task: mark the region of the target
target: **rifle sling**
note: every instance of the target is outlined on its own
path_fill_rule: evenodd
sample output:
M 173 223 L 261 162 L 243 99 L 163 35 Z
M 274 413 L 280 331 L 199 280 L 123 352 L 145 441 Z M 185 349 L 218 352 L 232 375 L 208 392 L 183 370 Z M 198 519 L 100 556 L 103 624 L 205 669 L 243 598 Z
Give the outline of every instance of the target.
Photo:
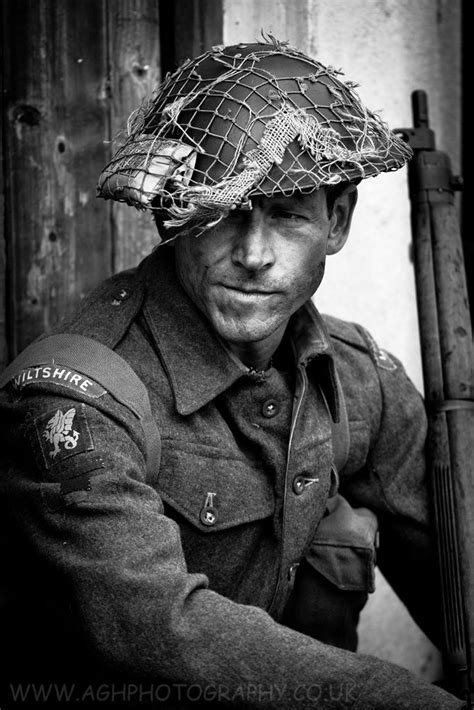
M 474 410 L 474 400 L 454 399 L 446 400 L 438 402 L 430 403 L 428 407 L 430 413 L 434 414 L 441 413 L 446 411 L 461 410 Z

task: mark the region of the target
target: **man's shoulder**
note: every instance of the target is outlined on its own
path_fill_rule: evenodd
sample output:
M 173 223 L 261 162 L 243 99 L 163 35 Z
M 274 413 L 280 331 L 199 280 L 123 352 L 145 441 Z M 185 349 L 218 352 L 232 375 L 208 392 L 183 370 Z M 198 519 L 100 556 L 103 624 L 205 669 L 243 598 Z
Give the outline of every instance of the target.
M 43 334 L 27 346 L 0 374 L 0 388 L 26 399 L 31 395 L 44 401 L 46 407 L 50 397 L 61 396 L 100 408 L 104 402 L 110 399 L 104 395 L 111 395 L 115 402 L 123 404 L 133 412 L 141 414 L 142 404 L 146 399 L 144 388 L 131 365 L 115 350 L 129 328 L 141 306 L 143 299 L 143 287 L 136 275 L 136 269 L 118 273 L 99 284 L 81 303 L 69 318 L 65 319 L 49 332 Z
M 343 320 L 327 314 L 321 314 L 338 357 L 344 359 L 358 360 L 363 364 L 374 366 L 379 370 L 391 372 L 397 371 L 401 366 L 398 360 L 384 349 L 380 347 L 370 332 L 360 324 Z
M 341 381 L 349 416 L 350 422 L 364 422 L 372 432 L 373 437 L 379 436 L 382 424 L 392 433 L 409 426 L 409 422 L 423 422 L 424 408 L 421 395 L 409 377 L 402 363 L 395 356 L 381 348 L 368 330 L 357 323 L 349 322 L 330 316 L 322 315 L 323 319 L 333 347 L 336 368 Z
M 365 348 L 365 343 L 355 323 L 353 322 L 347 321 L 328 314 L 321 314 L 327 329 L 331 337 L 355 346 L 361 348 Z
M 59 323 L 52 333 L 72 333 L 89 337 L 94 339 L 113 349 L 120 340 L 140 309 L 144 298 L 144 286 L 136 268 L 122 271 L 104 280 L 89 293 L 77 307 L 70 316 Z

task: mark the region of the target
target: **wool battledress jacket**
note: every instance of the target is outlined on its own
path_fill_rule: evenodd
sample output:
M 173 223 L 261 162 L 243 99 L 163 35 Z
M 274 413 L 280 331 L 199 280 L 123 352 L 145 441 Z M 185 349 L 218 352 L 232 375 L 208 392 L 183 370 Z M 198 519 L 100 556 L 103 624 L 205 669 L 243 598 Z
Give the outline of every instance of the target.
M 197 707 L 212 701 L 231 707 L 310 708 L 456 708 L 462 704 L 439 689 L 386 662 L 331 646 L 291 627 L 291 601 L 298 592 L 300 563 L 305 559 L 341 592 L 371 588 L 373 549 L 361 539 L 318 539 L 318 528 L 336 491 L 331 420 L 339 417 L 341 403 L 334 372 L 339 372 L 349 422 L 350 445 L 345 466 L 339 473 L 339 491 L 348 507 L 366 507 L 376 514 L 379 526 L 378 564 L 424 630 L 436 639 L 438 593 L 428 518 L 423 450 L 425 434 L 424 404 L 398 361 L 379 349 L 369 337 L 353 325 L 320 316 L 308 303 L 292 317 L 285 338 L 286 357 L 262 376 L 252 374 L 228 352 L 176 280 L 172 249 L 162 246 L 136 269 L 106 281 L 61 330 L 101 340 L 127 361 L 146 385 L 160 439 L 160 466 L 152 472 L 146 469 L 146 435 L 133 411 L 111 395 L 99 380 L 53 357 L 49 364 L 32 363 L 9 379 L 0 391 L 3 472 L 0 483 L 4 508 L 5 639 L 9 638 L 4 677 L 10 690 L 17 683 L 69 682 L 80 699 L 95 707 L 107 707 L 93 694 L 107 688 L 129 707 L 136 701 L 153 701 L 157 707 Z M 318 616 L 318 597 L 311 602 Z

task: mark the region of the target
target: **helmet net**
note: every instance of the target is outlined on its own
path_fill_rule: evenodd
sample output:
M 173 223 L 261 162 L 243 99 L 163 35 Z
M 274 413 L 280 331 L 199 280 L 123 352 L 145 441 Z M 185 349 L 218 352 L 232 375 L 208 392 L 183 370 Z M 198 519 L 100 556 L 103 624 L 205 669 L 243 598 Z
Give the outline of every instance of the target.
M 355 84 L 339 79 L 341 72 L 314 60 L 270 36 L 265 43 L 218 47 L 184 64 L 166 79 L 155 95 L 130 116 L 125 140 L 99 178 L 98 196 L 131 204 L 139 208 L 165 211 L 165 226 L 177 227 L 191 222 L 205 228 L 214 224 L 236 206 L 247 206 L 252 196 L 310 192 L 322 186 L 353 181 L 400 168 L 411 155 L 411 149 L 373 112 L 364 107 L 355 91 Z

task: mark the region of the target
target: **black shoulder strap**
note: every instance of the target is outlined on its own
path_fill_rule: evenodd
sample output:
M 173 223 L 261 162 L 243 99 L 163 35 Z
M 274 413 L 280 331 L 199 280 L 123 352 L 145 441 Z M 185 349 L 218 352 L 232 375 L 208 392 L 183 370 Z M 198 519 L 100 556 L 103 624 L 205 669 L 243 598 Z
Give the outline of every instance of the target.
M 339 408 L 339 421 L 335 422 L 333 419 L 330 408 L 325 395 L 324 390 L 320 388 L 323 400 L 326 406 L 331 424 L 332 433 L 333 465 L 336 475 L 336 483 L 338 483 L 338 473 L 343 469 L 347 462 L 350 448 L 350 434 L 347 411 L 343 390 L 337 370 L 335 370 L 335 378 Z
M 139 419 L 145 434 L 147 449 L 147 472 L 152 476 L 156 476 L 159 468 L 160 454 L 160 438 L 158 429 L 152 414 L 147 389 L 132 367 L 122 357 L 105 345 L 91 338 L 79 334 L 62 333 L 48 336 L 29 345 L 6 369 L 0 376 L 0 388 L 6 385 L 11 379 L 25 368 L 58 363 L 79 371 L 99 383 L 119 402 L 127 407 Z
M 335 372 L 339 403 L 339 422 L 334 422 L 331 417 L 332 428 L 333 461 L 338 473 L 343 469 L 347 462 L 350 446 L 350 435 L 347 411 L 344 394 L 340 380 L 337 371 Z

